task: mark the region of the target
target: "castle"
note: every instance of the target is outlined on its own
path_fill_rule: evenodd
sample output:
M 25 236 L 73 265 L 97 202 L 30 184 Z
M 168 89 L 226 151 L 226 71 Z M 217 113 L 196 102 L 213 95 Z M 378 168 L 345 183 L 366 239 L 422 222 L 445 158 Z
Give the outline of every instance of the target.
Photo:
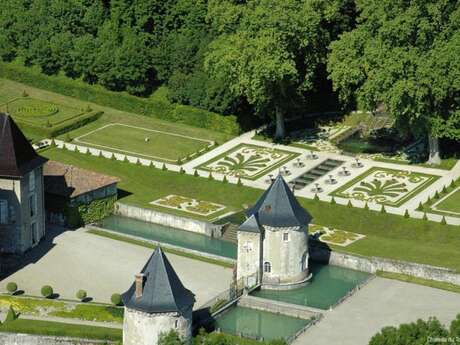
M 9 115 L 0 113 L 0 253 L 21 254 L 36 245 L 45 234 L 45 211 L 43 169 L 46 160 L 38 155 Z
M 269 188 L 259 199 L 255 205 L 246 212 L 247 220 L 238 228 L 238 248 L 237 279 L 246 280 L 245 285 L 252 286 L 257 282 L 262 282 L 262 288 L 273 289 L 286 289 L 295 288 L 307 283 L 310 277 L 308 266 L 308 225 L 311 219 L 310 215 L 299 203 L 291 190 L 280 174 L 273 182 Z

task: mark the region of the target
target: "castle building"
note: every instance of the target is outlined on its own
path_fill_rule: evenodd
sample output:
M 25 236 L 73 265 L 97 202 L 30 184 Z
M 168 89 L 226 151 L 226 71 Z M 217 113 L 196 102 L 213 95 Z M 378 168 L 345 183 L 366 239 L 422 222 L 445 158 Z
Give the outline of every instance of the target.
M 192 335 L 192 312 L 195 301 L 194 294 L 183 286 L 180 280 L 161 248 L 157 248 L 140 273 L 135 275 L 135 281 L 128 290 L 121 296 L 125 307 L 123 331 L 123 345 L 157 345 L 160 334 L 175 330 L 184 340 L 189 341 Z
M 8 253 L 21 254 L 37 244 L 45 234 L 45 218 L 44 195 L 43 168 L 46 160 L 38 155 L 10 116 L 6 114 L 0 113 L 0 253 Z
M 299 203 L 281 175 L 279 175 L 252 208 L 248 209 L 246 213 L 247 219 L 238 229 L 238 251 L 237 280 L 243 279 L 246 286 L 251 286 L 257 282 L 261 282 L 262 288 L 273 289 L 288 289 L 298 287 L 306 284 L 311 276 L 308 267 L 308 225 L 311 220 L 311 216 Z

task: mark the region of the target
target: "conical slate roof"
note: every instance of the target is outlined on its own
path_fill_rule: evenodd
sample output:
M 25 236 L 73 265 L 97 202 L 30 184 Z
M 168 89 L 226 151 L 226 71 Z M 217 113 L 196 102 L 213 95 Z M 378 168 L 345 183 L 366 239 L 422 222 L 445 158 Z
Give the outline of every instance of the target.
M 280 174 L 259 199 L 255 205 L 246 212 L 248 217 L 255 215 L 259 224 L 274 227 L 285 227 L 306 226 L 311 220 L 311 216 L 299 203 L 281 175 Z
M 260 233 L 260 227 L 257 220 L 255 215 L 251 215 L 244 223 L 239 226 L 238 230 L 240 231 L 249 232 Z
M 135 281 L 128 290 L 122 296 L 123 303 L 126 307 L 148 313 L 156 313 L 179 312 L 186 310 L 193 305 L 195 301 L 194 294 L 184 287 L 169 261 L 159 246 L 155 251 L 141 271 L 144 275 L 143 292 L 141 297 L 136 298 L 136 285 Z
M 0 177 L 9 177 L 18 178 L 23 176 L 37 167 L 44 164 L 46 160 L 38 155 L 10 116 L 0 112 Z

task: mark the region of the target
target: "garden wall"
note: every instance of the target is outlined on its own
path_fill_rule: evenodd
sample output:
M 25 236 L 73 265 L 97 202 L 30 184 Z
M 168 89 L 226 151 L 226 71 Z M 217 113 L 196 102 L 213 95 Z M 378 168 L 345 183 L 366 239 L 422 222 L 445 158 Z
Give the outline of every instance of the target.
M 395 260 L 376 257 L 364 257 L 331 251 L 321 248 L 315 247 L 311 247 L 310 256 L 315 261 L 327 263 L 331 265 L 343 267 L 371 273 L 375 273 L 379 271 L 404 274 L 415 277 L 460 285 L 460 275 L 454 271 L 446 268 Z
M 298 305 L 272 300 L 256 297 L 248 295 L 245 295 L 240 298 L 238 302 L 238 306 L 279 314 L 285 315 L 297 318 L 309 319 L 318 315 L 321 311 L 313 308 L 309 308 Z
M 94 340 L 71 338 L 63 337 L 43 336 L 23 334 L 5 333 L 0 333 L 0 344 L 7 345 L 90 345 L 111 344 L 115 343 L 110 341 L 104 340 Z
M 118 215 L 143 221 L 162 225 L 188 231 L 203 234 L 212 237 L 221 237 L 223 225 L 216 225 L 208 222 L 196 220 L 188 218 L 165 213 L 157 211 L 124 204 L 118 202 L 115 205 L 115 214 Z

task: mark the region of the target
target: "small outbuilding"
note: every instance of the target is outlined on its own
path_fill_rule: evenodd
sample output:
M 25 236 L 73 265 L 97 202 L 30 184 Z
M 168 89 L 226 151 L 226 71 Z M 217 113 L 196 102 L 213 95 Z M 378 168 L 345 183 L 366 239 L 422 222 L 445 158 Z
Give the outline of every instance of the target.
M 125 306 L 123 330 L 123 345 L 157 345 L 160 334 L 167 333 L 172 330 L 176 331 L 181 338 L 188 342 L 192 335 L 192 313 L 195 300 L 194 294 L 189 290 L 185 288 L 161 248 L 157 248 L 140 273 L 135 275 L 135 280 L 127 292 L 122 295 L 122 299 Z
M 74 227 L 97 221 L 112 213 L 117 197 L 117 188 L 118 178 L 101 174 L 88 170 L 54 161 L 48 161 L 44 167 L 45 202 L 47 218 L 49 223 Z

